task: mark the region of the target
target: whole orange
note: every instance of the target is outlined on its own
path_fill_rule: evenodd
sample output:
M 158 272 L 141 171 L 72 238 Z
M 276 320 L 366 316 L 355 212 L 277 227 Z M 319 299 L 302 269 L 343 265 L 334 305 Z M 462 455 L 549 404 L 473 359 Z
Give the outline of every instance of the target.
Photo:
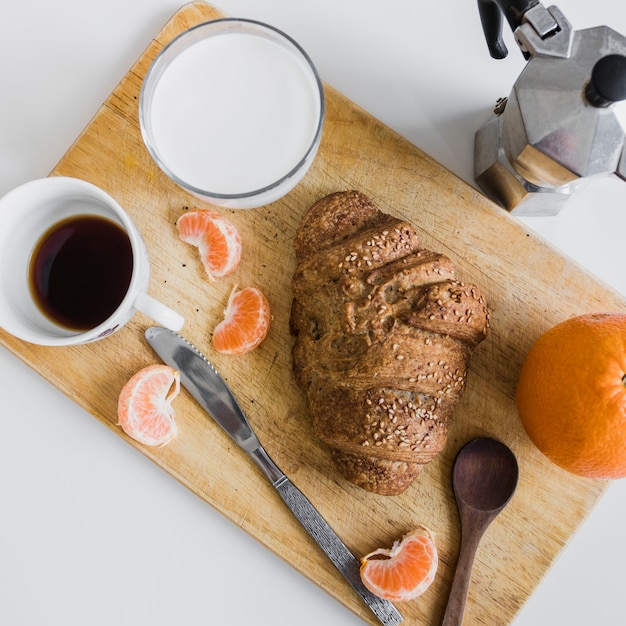
M 607 479 L 626 477 L 626 313 L 598 313 L 581 315 L 562 322 L 541 335 L 531 348 L 521 368 L 516 395 L 519 416 L 527 433 L 539 450 L 560 467 L 580 476 Z

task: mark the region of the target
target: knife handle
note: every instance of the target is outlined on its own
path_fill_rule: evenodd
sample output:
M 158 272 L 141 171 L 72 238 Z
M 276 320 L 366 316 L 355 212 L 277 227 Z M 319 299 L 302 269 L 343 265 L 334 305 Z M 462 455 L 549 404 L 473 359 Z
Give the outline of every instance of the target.
M 395 626 L 403 622 L 403 617 L 392 603 L 373 594 L 363 585 L 360 576 L 360 567 L 359 562 L 307 498 L 284 474 L 283 478 L 274 484 L 281 497 L 301 524 L 326 554 L 352 587 L 362 598 L 383 625 L 388 626 Z

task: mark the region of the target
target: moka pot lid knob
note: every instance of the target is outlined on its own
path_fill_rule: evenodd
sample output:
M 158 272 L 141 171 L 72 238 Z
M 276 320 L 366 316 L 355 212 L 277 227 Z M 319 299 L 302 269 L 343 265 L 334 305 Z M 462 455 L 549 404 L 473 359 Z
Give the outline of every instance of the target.
M 616 54 L 612 54 L 600 58 L 595 64 L 592 71 L 590 79 L 585 90 L 585 94 L 588 101 L 591 105 L 599 108 L 603 108 L 615 103 L 626 99 L 626 56 Z

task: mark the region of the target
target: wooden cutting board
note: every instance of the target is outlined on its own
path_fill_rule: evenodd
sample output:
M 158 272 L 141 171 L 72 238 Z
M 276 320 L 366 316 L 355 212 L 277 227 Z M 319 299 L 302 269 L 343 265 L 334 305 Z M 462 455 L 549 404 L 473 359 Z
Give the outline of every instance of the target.
M 193 249 L 178 239 L 175 222 L 186 207 L 207 206 L 179 189 L 162 174 L 143 147 L 138 126 L 137 103 L 143 76 L 158 51 L 181 30 L 223 14 L 203 1 L 185 5 L 163 29 L 50 174 L 85 178 L 106 190 L 126 208 L 143 232 L 152 260 L 151 292 L 187 317 L 183 334 L 205 351 L 230 384 L 270 455 L 316 506 L 357 556 L 389 544 L 420 523 L 436 531 L 441 563 L 435 583 L 423 597 L 400 606 L 408 624 L 438 624 L 442 617 L 459 546 L 459 523 L 450 483 L 451 463 L 459 448 L 473 436 L 490 435 L 507 443 L 516 454 L 520 467 L 519 487 L 510 505 L 488 530 L 477 556 L 465 624 L 508 624 L 604 491 L 607 483 L 576 478 L 555 467 L 535 449 L 520 426 L 513 400 L 519 367 L 531 344 L 543 331 L 570 316 L 591 311 L 626 310 L 626 301 L 547 245 L 514 218 L 327 85 L 327 114 L 321 149 L 309 174 L 286 198 L 266 207 L 247 211 L 224 211 L 243 233 L 244 257 L 235 275 L 209 284 Z M 474 354 L 466 394 L 457 409 L 445 452 L 425 469 L 416 483 L 398 498 L 375 496 L 348 484 L 335 473 L 326 449 L 313 438 L 304 400 L 291 375 L 289 322 L 290 280 L 295 264 L 292 242 L 300 218 L 315 200 L 331 192 L 354 188 L 368 194 L 386 211 L 410 220 L 423 234 L 424 247 L 445 253 L 455 261 L 460 278 L 480 285 L 492 309 L 492 332 Z M 175 402 L 180 428 L 179 438 L 162 449 L 148 449 L 128 440 L 137 449 L 372 625 L 377 621 L 305 533 L 261 474 L 183 391 Z M 136 370 L 158 361 L 142 336 L 150 321 L 138 314 L 126 328 L 104 341 L 81 347 L 51 348 L 28 345 L 0 331 L 0 342 L 114 431 L 126 438 L 116 424 L 116 402 L 122 386 Z M 242 357 L 222 357 L 212 350 L 210 336 L 234 284 L 259 286 L 267 295 L 273 310 L 273 324 L 267 340 L 256 350 Z

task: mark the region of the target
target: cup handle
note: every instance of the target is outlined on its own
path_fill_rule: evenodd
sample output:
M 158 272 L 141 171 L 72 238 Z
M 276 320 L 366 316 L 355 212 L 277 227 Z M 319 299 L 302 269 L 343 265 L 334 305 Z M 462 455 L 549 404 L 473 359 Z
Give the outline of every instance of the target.
M 146 293 L 141 293 L 137 298 L 134 304 L 135 308 L 152 319 L 159 324 L 173 331 L 178 331 L 183 327 L 184 319 L 181 315 Z

